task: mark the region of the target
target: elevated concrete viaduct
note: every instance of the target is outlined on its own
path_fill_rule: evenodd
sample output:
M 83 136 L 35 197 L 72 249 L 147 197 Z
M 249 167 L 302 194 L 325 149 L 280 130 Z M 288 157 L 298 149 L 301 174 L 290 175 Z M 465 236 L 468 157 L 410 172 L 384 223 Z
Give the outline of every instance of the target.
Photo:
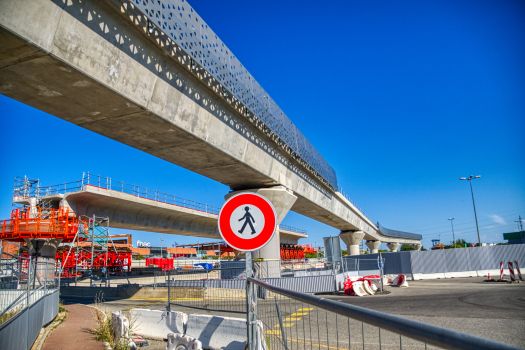
M 84 185 L 81 189 L 75 189 L 69 192 L 40 196 L 38 199 L 48 202 L 55 208 L 62 206 L 73 210 L 77 216 L 85 216 L 90 217 L 94 215 L 109 218 L 109 227 L 124 229 L 171 234 L 216 239 L 221 239 L 217 226 L 218 214 L 214 213 L 215 209 L 206 211 L 206 210 L 195 209 L 137 196 L 111 189 L 88 185 Z M 298 244 L 299 239 L 309 237 L 306 233 L 292 231 L 287 229 L 279 228 L 280 243 L 287 244 Z M 29 205 L 36 205 L 36 198 L 15 196 L 12 202 Z
M 297 199 L 289 209 L 338 229 L 342 232 L 371 241 L 420 244 L 421 236 L 387 235 L 379 229 L 348 200 L 306 164 L 236 99 L 181 48 L 158 30 L 135 6 L 124 0 L 34 0 L 30 1 L 2 0 L 0 6 L 0 93 L 60 118 L 227 185 L 234 191 L 247 189 L 255 190 L 279 186 L 286 188 Z M 278 259 L 278 251 L 273 251 L 267 258 Z M 351 244 L 350 251 L 356 251 Z

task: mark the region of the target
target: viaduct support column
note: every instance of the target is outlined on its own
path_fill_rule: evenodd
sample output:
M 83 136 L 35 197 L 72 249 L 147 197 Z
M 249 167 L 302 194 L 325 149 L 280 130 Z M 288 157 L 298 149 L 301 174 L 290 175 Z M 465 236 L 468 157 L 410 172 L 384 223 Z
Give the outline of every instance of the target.
M 366 244 L 369 248 L 371 252 L 371 254 L 378 253 L 378 250 L 380 246 L 381 242 L 381 241 L 376 240 L 378 241 L 367 241 Z
M 420 244 L 412 244 L 411 246 L 416 250 L 420 250 L 422 249 L 422 245 Z
M 277 224 L 280 224 L 295 202 L 297 198 L 292 191 L 283 186 L 275 186 L 275 187 L 245 190 L 232 192 L 225 196 L 225 199 L 229 199 L 232 196 L 241 192 L 254 192 L 263 196 L 269 200 L 275 208 L 277 219 Z M 268 263 L 260 264 L 262 274 L 258 277 L 280 277 L 281 270 L 280 265 L 281 256 L 280 255 L 280 243 L 279 230 L 277 229 L 271 241 L 264 247 L 254 252 L 252 256 L 255 259 L 260 259 Z
M 392 252 L 397 252 L 400 244 L 398 243 L 388 243 L 387 246 L 390 250 Z
M 33 283 L 35 287 L 38 286 L 44 285 L 44 278 L 47 284 L 53 283 L 54 279 L 55 265 L 55 257 L 57 248 L 62 241 L 62 239 L 30 239 L 28 238 L 23 240 L 28 244 L 28 251 L 29 255 L 36 259 L 36 265 L 32 265 L 36 268 Z
M 341 232 L 339 236 L 347 246 L 347 255 L 349 256 L 356 255 L 360 255 L 359 246 L 365 235 L 366 234 L 362 231 L 344 231 L 346 232 Z

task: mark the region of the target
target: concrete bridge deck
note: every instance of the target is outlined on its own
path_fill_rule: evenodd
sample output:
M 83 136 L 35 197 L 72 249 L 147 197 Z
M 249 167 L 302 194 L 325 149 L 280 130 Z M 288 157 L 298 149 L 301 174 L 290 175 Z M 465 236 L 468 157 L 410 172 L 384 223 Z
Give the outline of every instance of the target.
M 420 244 L 421 237 L 414 236 L 386 235 L 340 193 L 323 181 L 270 132 L 265 125 L 246 110 L 239 101 L 223 91 L 210 76 L 179 46 L 150 25 L 145 16 L 126 0 L 87 1 L 35 0 L 30 3 L 14 0 L 5 0 L 0 3 L 0 93 L 87 129 L 118 141 L 227 185 L 233 190 L 264 188 L 281 185 L 292 191 L 297 198 L 291 210 L 346 232 L 359 232 L 359 237 L 372 241 Z
M 186 206 L 169 203 L 124 192 L 114 189 L 108 189 L 91 185 L 85 185 L 69 192 L 50 194 L 37 197 L 42 200 L 51 202 L 55 207 L 64 206 L 73 209 L 77 216 L 85 216 L 89 217 L 96 216 L 109 218 L 109 226 L 115 228 L 189 236 L 217 239 L 222 239 L 217 226 L 218 216 L 215 212 L 217 208 L 190 201 Z M 293 231 L 288 229 L 279 228 L 280 243 L 287 244 L 297 244 L 299 239 L 309 237 L 306 233 Z M 30 205 L 34 205 L 34 197 L 15 196 L 12 202 Z

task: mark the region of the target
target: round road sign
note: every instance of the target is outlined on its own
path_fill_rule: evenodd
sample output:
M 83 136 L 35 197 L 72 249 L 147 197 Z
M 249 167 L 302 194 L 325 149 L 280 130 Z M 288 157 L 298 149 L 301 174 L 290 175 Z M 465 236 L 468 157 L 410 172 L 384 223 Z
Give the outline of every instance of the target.
M 235 195 L 228 199 L 221 209 L 218 219 L 219 232 L 228 245 L 239 251 L 252 251 L 257 250 L 265 246 L 272 238 L 275 232 L 277 224 L 275 209 L 271 203 L 264 197 L 256 193 L 248 192 L 244 192 Z

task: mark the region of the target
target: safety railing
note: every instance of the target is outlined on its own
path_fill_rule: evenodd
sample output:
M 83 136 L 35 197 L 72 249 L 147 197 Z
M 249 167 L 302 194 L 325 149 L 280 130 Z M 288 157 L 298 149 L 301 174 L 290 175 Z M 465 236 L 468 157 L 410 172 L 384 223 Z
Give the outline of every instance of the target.
M 247 315 L 249 323 L 248 330 L 248 339 L 258 339 L 255 326 L 259 321 L 263 326 L 263 341 L 269 349 L 342 349 L 372 348 L 426 349 L 431 346 L 448 349 L 517 349 L 507 345 L 469 335 L 348 304 L 275 286 L 258 279 L 248 278 L 247 295 L 250 314 Z M 257 348 L 254 340 L 247 349 L 254 350 Z
M 279 229 L 294 232 L 305 234 L 307 234 L 307 231 L 302 229 L 296 228 L 291 226 L 280 224 L 279 227 Z
M 84 225 L 79 225 L 80 222 L 68 208 L 60 207 L 60 209 L 36 207 L 27 207 L 13 210 L 10 220 L 0 220 L 0 239 L 6 239 L 19 240 L 23 238 L 49 238 L 72 239 L 78 231 Z
M 27 258 L 0 251 L 0 255 L 4 257 L 0 261 L 0 325 L 10 319 L 42 298 L 58 289 L 59 281 L 58 267 L 54 261 L 43 261 L 33 257 Z
M 110 177 L 105 177 L 98 175 L 93 175 L 88 172 L 83 174 L 82 179 L 78 181 L 66 182 L 60 184 L 48 186 L 40 186 L 39 182 L 35 182 L 36 187 L 28 189 L 27 184 L 23 186 L 18 186 L 15 180 L 15 187 L 13 193 L 14 197 L 26 198 L 33 197 L 41 197 L 83 190 L 85 186 L 89 186 L 126 193 L 134 196 L 162 203 L 169 204 L 213 214 L 218 214 L 221 208 L 214 206 L 188 199 L 161 192 L 136 185 L 114 180 Z

